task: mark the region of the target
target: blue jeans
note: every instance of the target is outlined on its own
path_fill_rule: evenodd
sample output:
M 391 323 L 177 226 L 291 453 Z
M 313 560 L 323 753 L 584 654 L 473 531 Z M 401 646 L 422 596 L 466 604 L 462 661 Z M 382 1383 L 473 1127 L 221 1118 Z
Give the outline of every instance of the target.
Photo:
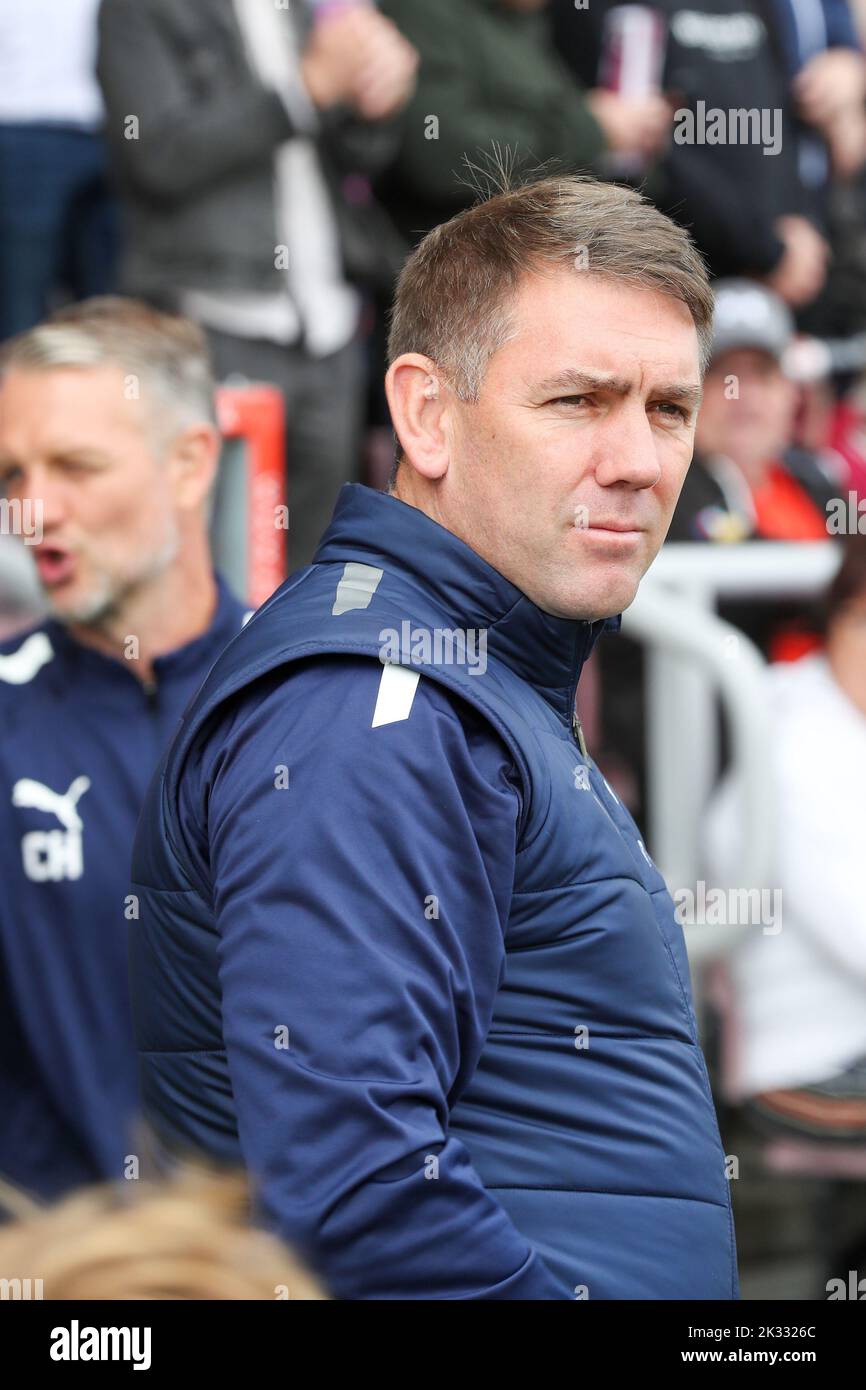
M 59 124 L 6 124 L 0 124 L 0 341 L 30 327 L 44 317 L 60 297 L 77 299 L 110 292 L 114 286 L 118 238 L 117 209 L 107 183 L 106 155 L 101 137 L 88 131 Z

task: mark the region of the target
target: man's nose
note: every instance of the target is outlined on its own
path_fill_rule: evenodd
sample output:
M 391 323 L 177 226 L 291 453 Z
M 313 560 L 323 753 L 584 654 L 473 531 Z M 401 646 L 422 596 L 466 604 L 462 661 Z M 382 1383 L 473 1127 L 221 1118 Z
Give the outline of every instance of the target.
M 657 456 L 656 439 L 644 406 L 628 404 L 614 410 L 597 426 L 594 442 L 594 469 L 596 480 L 602 487 L 623 484 L 636 489 L 652 487 L 659 481 L 661 470 Z

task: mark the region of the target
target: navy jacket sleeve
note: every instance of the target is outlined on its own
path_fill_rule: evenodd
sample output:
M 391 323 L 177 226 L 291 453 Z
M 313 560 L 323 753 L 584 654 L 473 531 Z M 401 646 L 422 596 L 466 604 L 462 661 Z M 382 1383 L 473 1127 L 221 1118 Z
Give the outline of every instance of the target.
M 309 1260 L 335 1296 L 345 1298 L 544 1299 L 570 1297 L 476 1174 L 465 1146 L 448 1131 L 449 1109 L 474 1072 L 505 970 L 504 929 L 512 890 L 520 800 L 516 773 L 504 743 L 471 707 L 422 674 L 407 717 L 372 727 L 383 666 L 367 658 L 314 659 L 258 685 L 209 737 L 189 775 L 180 811 L 188 826 L 207 824 L 207 841 L 197 847 L 217 913 L 225 1040 L 244 1158 L 256 1178 L 265 1218 Z

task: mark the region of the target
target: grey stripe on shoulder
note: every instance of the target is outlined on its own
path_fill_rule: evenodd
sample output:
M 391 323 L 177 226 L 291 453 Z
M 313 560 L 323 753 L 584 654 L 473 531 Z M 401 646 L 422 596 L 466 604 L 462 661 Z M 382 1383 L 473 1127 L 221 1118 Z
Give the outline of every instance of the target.
M 351 610 L 368 608 L 383 575 L 382 569 L 357 562 L 346 562 L 337 587 L 331 615 L 337 616 Z

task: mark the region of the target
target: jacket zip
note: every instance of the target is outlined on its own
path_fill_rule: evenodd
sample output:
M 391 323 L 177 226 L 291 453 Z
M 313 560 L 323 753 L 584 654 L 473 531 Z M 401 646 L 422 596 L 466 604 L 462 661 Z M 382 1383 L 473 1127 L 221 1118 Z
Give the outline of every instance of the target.
M 572 735 L 578 743 L 582 754 L 587 759 L 588 753 L 580 719 L 575 710 L 572 710 Z
M 585 658 L 593 624 L 588 620 L 583 620 L 584 634 L 584 639 L 577 676 L 571 689 L 571 709 L 572 713 L 571 726 L 572 736 L 578 744 L 584 758 L 588 758 L 588 751 L 580 719 L 576 712 L 575 706 L 577 687 Z

